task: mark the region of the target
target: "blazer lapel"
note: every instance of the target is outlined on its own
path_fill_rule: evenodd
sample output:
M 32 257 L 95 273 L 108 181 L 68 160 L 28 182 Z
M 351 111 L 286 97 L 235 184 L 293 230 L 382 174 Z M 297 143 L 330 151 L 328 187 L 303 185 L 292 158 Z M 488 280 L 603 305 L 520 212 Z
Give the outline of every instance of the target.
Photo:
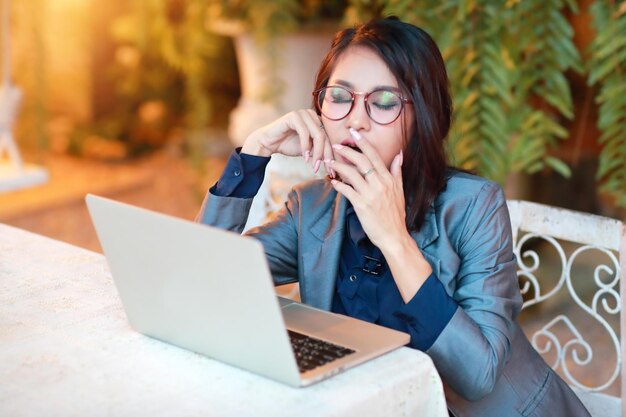
M 436 276 L 441 280 L 441 260 L 439 257 L 431 255 L 429 251 L 429 247 L 439 236 L 439 231 L 437 226 L 434 205 L 431 204 L 425 216 L 423 225 L 418 232 L 412 232 L 411 235 L 416 242 L 425 259 L 428 261 Z
M 308 235 L 303 238 L 302 245 L 308 249 L 302 255 L 303 268 L 300 278 L 300 289 L 302 301 L 307 304 L 325 310 L 331 309 L 336 277 L 338 272 L 339 260 L 344 233 L 345 221 L 346 198 L 334 192 L 330 207 L 322 210 L 320 217 L 313 221 L 310 226 Z
M 410 233 L 418 245 L 421 251 L 429 245 L 439 237 L 439 233 L 436 221 L 434 206 L 435 205 L 431 204 L 425 216 L 423 224 L 419 231 Z
M 319 218 L 312 221 L 309 227 L 309 234 L 304 238 L 302 243 L 307 249 L 302 255 L 303 268 L 300 273 L 300 289 L 302 302 L 324 310 L 331 310 L 344 233 L 345 223 L 346 198 L 333 192 L 330 207 L 323 203 Z M 441 260 L 429 254 L 425 249 L 439 237 L 439 232 L 436 222 L 434 206 L 431 204 L 426 214 L 424 222 L 420 230 L 411 234 L 438 277 L 441 273 Z

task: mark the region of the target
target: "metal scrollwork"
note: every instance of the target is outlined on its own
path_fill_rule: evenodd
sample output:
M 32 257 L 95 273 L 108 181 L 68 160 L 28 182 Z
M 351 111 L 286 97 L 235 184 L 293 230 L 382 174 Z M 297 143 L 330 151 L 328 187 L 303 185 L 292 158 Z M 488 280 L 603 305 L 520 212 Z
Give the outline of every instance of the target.
M 565 285 L 569 295 L 580 308 L 603 327 L 611 340 L 617 360 L 610 376 L 604 383 L 592 386 L 585 385 L 574 376 L 568 366 L 567 359 L 571 359 L 570 367 L 572 363 L 578 366 L 588 365 L 593 359 L 593 348 L 583 336 L 579 330 L 566 315 L 559 315 L 533 334 L 531 341 L 534 348 L 542 355 L 552 352 L 557 356 L 550 365 L 554 369 L 562 369 L 563 373 L 570 384 L 586 391 L 602 391 L 608 388 L 618 377 L 621 367 L 621 355 L 618 335 L 604 317 L 610 315 L 619 315 L 622 307 L 619 291 L 620 268 L 618 260 L 614 253 L 603 248 L 591 245 L 580 246 L 568 257 L 559 242 L 552 237 L 529 233 L 520 238 L 514 246 L 514 252 L 517 258 L 518 272 L 522 294 L 528 294 L 532 290 L 532 296 L 524 302 L 522 309 L 549 299 Z M 609 262 L 594 266 L 593 279 L 596 289 L 589 306 L 581 299 L 572 282 L 572 269 L 575 261 L 583 253 L 589 251 L 598 251 L 607 256 Z M 556 249 L 561 262 L 561 274 L 555 286 L 543 294 L 537 275 L 541 259 L 535 250 L 522 251 L 523 246 L 530 240 L 535 238 L 544 240 Z M 563 345 L 554 328 L 559 324 L 568 329 L 570 335 Z
M 514 252 L 517 258 L 518 268 L 518 277 L 524 279 L 521 289 L 522 294 L 526 296 L 532 288 L 534 296 L 523 303 L 523 309 L 543 301 L 551 297 L 562 288 L 566 278 L 566 265 L 567 261 L 565 253 L 559 242 L 555 239 L 549 236 L 543 236 L 532 233 L 528 233 L 520 238 L 514 248 Z M 535 250 L 525 250 L 522 254 L 521 251 L 525 244 L 532 239 L 541 239 L 546 241 L 555 249 L 559 256 L 561 263 L 561 274 L 556 285 L 551 290 L 542 295 L 540 283 L 535 274 L 538 270 L 540 265 L 540 260 L 539 256 Z M 529 257 L 533 262 L 528 265 L 523 260 Z

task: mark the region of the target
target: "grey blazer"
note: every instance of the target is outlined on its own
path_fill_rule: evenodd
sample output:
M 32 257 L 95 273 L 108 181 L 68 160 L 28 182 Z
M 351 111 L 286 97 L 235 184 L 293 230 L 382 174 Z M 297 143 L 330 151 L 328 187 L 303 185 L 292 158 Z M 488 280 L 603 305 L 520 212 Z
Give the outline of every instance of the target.
M 448 324 L 427 353 L 431 357 L 443 380 L 449 409 L 456 417 L 494 417 L 531 416 L 540 417 L 579 417 L 590 416 L 576 396 L 559 376 L 555 374 L 531 346 L 516 321 L 522 302 L 516 276 L 509 216 L 503 192 L 496 184 L 475 176 L 452 171 L 445 187 L 431 207 L 419 232 L 412 235 L 449 295 L 455 299 L 459 306 Z M 318 308 L 330 310 L 334 291 L 344 230 L 346 201 L 326 180 L 315 180 L 295 187 L 283 208 L 267 223 L 247 232 L 263 243 L 274 279 L 277 284 L 299 281 L 302 301 Z M 252 199 L 214 196 L 209 191 L 198 217 L 200 222 L 239 232 L 243 231 Z

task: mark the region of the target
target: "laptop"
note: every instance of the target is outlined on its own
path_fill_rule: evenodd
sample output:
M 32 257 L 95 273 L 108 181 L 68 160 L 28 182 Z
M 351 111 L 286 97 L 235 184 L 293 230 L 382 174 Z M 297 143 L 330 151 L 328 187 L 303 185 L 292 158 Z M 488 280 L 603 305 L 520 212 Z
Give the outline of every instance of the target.
M 158 213 L 94 195 L 86 195 L 89 211 L 129 322 L 135 331 L 294 387 L 307 386 L 408 343 L 410 338 L 407 334 L 349 317 L 320 310 L 276 295 L 262 244 L 250 237 Z

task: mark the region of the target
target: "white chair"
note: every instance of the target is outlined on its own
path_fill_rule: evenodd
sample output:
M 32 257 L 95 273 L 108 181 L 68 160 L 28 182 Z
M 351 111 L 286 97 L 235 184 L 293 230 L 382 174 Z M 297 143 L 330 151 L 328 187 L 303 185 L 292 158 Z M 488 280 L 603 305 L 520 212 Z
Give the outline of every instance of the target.
M 626 282 L 626 227 L 621 221 L 595 215 L 558 208 L 530 202 L 509 200 L 508 205 L 511 217 L 515 254 L 517 258 L 520 286 L 525 300 L 520 320 L 533 345 L 553 368 L 568 382 L 594 417 L 626 417 L 626 407 L 622 407 L 622 398 L 626 398 L 626 373 L 623 368 L 623 359 L 626 354 L 626 333 L 621 338 L 616 329 L 626 329 L 626 318 L 622 313 L 622 306 L 625 301 L 626 289 L 620 282 Z M 552 256 L 544 255 L 548 251 Z

